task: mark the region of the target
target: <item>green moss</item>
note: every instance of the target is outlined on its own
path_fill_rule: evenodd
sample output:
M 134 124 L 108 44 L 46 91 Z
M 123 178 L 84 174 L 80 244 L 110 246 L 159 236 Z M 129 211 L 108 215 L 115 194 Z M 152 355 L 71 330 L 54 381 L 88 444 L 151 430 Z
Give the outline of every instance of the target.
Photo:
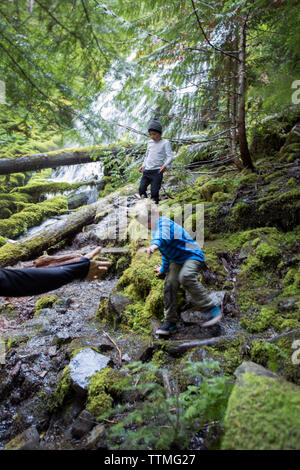
M 53 410 L 61 407 L 63 404 L 67 396 L 69 395 L 71 387 L 71 382 L 70 369 L 67 365 L 64 369 L 56 386 L 52 398 L 51 403 L 48 403 L 48 408 Z
M 155 317 L 161 320 L 163 315 L 163 281 L 157 277 L 153 269 L 155 265 L 161 265 L 161 255 L 157 252 L 153 254 L 148 261 L 146 255 L 138 252 L 133 258 L 129 268 L 125 270 L 118 282 L 117 286 L 118 290 L 123 289 L 123 293 L 128 296 L 133 300 L 133 304 L 127 307 L 123 316 L 122 321 L 129 328 L 133 330 L 138 330 L 148 335 L 151 331 L 151 325 L 150 321 L 151 317 Z
M 158 279 L 154 271 L 154 265 L 161 265 L 161 257 L 160 253 L 156 252 L 148 260 L 146 255 L 138 252 L 133 258 L 129 268 L 125 270 L 118 282 L 117 287 L 120 288 L 130 287 L 130 293 L 136 299 L 145 299 L 148 295 L 153 287 L 158 285 L 162 286 L 162 281 Z
M 231 341 L 224 341 L 216 345 L 211 347 L 206 347 L 202 348 L 206 351 L 206 355 L 214 360 L 219 362 L 222 369 L 226 375 L 232 375 L 236 368 L 243 362 L 244 358 L 244 346 L 246 343 L 246 339 L 242 336 Z
M 242 377 L 243 382 L 242 386 L 235 386 L 229 399 L 225 419 L 225 434 L 222 443 L 222 450 L 300 450 L 300 396 L 298 387 L 287 382 L 276 379 L 263 377 L 258 377 L 246 372 Z
M 285 175 L 285 171 L 281 170 L 280 170 L 273 172 L 270 174 L 264 177 L 266 182 L 270 182 L 271 181 L 274 179 L 283 177 Z
M 38 300 L 37 301 L 35 304 L 35 315 L 36 315 L 44 308 L 48 308 L 52 307 L 57 300 L 58 297 L 55 295 L 54 295 L 47 297 L 43 297 Z
M 300 295 L 300 273 L 299 266 L 294 268 L 290 268 L 287 272 L 283 280 L 284 292 L 285 295 L 288 296 Z
M 218 202 L 230 200 L 232 196 L 229 194 L 222 192 L 215 192 L 212 196 L 212 202 Z
M 245 328 L 250 332 L 259 332 L 263 331 L 269 327 L 272 323 L 272 321 L 276 315 L 277 311 L 273 308 L 263 306 L 259 312 L 254 313 L 247 317 L 241 319 L 241 326 Z
M 99 198 L 101 198 L 105 197 L 115 191 L 116 188 L 110 183 L 106 184 L 104 189 L 99 193 Z
M 23 234 L 26 233 L 28 228 L 38 225 L 51 216 L 63 214 L 68 210 L 65 196 L 58 196 L 38 204 L 26 204 L 23 210 L 7 219 L 0 220 L 0 235 L 5 237 L 14 239 Z
M 80 182 L 71 184 L 62 182 L 55 182 L 47 183 L 49 182 L 33 183 L 31 182 L 24 187 L 16 188 L 12 191 L 12 194 L 17 193 L 22 193 L 30 195 L 33 199 L 34 202 L 39 202 L 43 194 L 55 194 L 73 190 L 78 189 L 79 187 L 87 184 L 86 180 L 85 182 Z
M 280 362 L 285 361 L 290 359 L 288 355 L 279 347 L 275 344 L 262 340 L 255 340 L 251 342 L 250 354 L 251 360 L 266 367 L 274 372 L 278 373 L 280 366 Z
M 0 247 L 4 245 L 7 241 L 8 239 L 4 237 L 0 236 Z
M 295 178 L 293 177 L 289 179 L 286 184 L 288 186 L 286 187 L 293 188 L 297 186 L 297 182 Z
M 86 406 L 86 409 L 91 412 L 94 416 L 98 417 L 99 416 L 111 408 L 113 401 L 113 396 L 119 396 L 122 390 L 121 383 L 122 379 L 119 373 L 108 367 L 97 373 L 90 378 L 90 382 L 88 390 L 88 394 Z
M 152 358 L 152 361 L 156 366 L 161 367 L 168 365 L 170 362 L 170 357 L 164 350 L 160 350 L 155 352 Z
M 245 175 L 240 178 L 240 185 L 242 186 L 246 186 L 251 185 L 256 182 L 261 178 L 255 173 L 252 172 Z

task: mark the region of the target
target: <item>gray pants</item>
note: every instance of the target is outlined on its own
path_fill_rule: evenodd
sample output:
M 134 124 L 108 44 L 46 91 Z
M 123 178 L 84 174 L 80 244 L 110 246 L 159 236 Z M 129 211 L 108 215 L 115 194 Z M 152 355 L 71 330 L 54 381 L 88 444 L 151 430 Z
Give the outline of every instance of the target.
M 189 259 L 183 264 L 171 263 L 165 280 L 164 289 L 164 317 L 165 321 L 174 322 L 178 322 L 177 303 L 177 293 L 180 283 L 191 296 L 193 302 L 201 311 L 205 312 L 216 306 L 208 295 L 206 289 L 201 284 L 198 278 L 199 273 L 201 272 L 202 262 L 194 259 Z

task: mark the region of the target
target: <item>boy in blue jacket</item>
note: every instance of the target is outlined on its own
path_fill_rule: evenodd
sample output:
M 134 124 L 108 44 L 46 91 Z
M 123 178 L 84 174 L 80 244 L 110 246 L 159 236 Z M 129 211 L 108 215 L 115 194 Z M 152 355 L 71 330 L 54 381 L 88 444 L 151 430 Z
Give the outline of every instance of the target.
M 202 325 L 204 328 L 218 323 L 222 317 L 221 307 L 213 302 L 200 282 L 198 276 L 201 271 L 205 259 L 202 251 L 196 242 L 184 228 L 165 217 L 160 217 L 158 208 L 152 201 L 140 201 L 135 207 L 132 213 L 136 219 L 150 230 L 152 229 L 152 239 L 150 247 L 141 249 L 140 251 L 148 254 L 148 259 L 157 249 L 161 252 L 162 258 L 162 262 L 161 266 L 155 266 L 154 270 L 159 277 L 165 277 L 164 292 L 164 321 L 160 328 L 155 333 L 159 335 L 168 336 L 176 329 L 176 324 L 179 319 L 177 309 L 177 293 L 180 283 L 188 291 L 192 298 L 193 303 L 206 314 L 206 320 Z

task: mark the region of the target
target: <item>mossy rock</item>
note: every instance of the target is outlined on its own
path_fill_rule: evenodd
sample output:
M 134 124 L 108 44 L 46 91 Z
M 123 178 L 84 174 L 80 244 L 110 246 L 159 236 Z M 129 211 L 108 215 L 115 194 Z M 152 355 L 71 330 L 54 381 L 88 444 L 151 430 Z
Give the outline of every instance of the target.
M 222 450 L 300 450 L 300 398 L 299 387 L 295 385 L 278 378 L 258 376 L 246 371 L 242 376 L 239 382 L 234 388 L 229 399 L 225 417 L 225 433 L 221 446 Z
M 291 162 L 300 157 L 300 122 L 293 127 L 288 136 L 284 145 L 281 147 L 280 152 L 281 160 L 289 162 Z
M 28 228 L 38 225 L 51 216 L 63 214 L 68 210 L 65 196 L 56 196 L 51 199 L 38 204 L 26 204 L 22 211 L 13 215 L 7 219 L 0 220 L 0 235 L 5 237 L 14 239 L 23 234 L 26 233 Z
M 53 411 L 57 409 L 61 408 L 66 399 L 71 393 L 71 386 L 72 382 L 70 374 L 70 367 L 66 366 L 60 374 L 59 374 L 56 386 L 53 393 L 50 397 L 46 405 L 49 411 Z
M 57 300 L 59 298 L 55 295 L 54 295 L 47 297 L 43 297 L 37 300 L 37 301 L 35 304 L 35 315 L 37 315 L 42 309 L 47 308 L 51 308 Z
M 122 373 L 114 370 L 108 367 L 90 377 L 86 409 L 95 416 L 98 417 L 111 408 L 114 398 L 119 397 L 123 391 L 122 386 L 122 382 L 123 378 Z

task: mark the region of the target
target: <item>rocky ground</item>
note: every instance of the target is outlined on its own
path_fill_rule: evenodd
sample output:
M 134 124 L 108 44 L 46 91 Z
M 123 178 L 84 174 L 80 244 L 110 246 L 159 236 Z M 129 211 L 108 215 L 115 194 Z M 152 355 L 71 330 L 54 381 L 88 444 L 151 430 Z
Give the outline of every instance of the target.
M 280 395 L 286 386 L 292 403 L 295 390 L 300 383 L 299 365 L 291 360 L 300 337 L 299 318 L 299 250 L 297 214 L 299 201 L 297 151 L 290 148 L 297 129 L 297 125 L 284 142 L 281 138 L 276 159 L 261 159 L 257 174 L 240 173 L 233 169 L 209 176 L 193 172 L 184 183 L 176 172 L 165 180 L 161 209 L 166 210 L 176 203 L 203 203 L 205 207 L 205 238 L 204 251 L 209 271 L 202 274 L 202 281 L 210 293 L 222 302 L 224 317 L 219 325 L 206 329 L 201 328 L 202 314 L 189 306 L 189 298 L 180 293 L 181 320 L 178 330 L 168 342 L 154 337 L 155 328 L 162 319 L 163 301 L 162 289 L 163 281 L 157 280 L 152 267 L 159 262 L 159 255 L 148 262 L 136 250 L 147 241 L 133 242 L 127 239 L 108 241 L 107 233 L 114 227 L 116 210 L 120 205 L 120 191 L 106 196 L 102 211 L 96 218 L 96 223 L 89 225 L 57 254 L 78 250 L 88 252 L 99 244 L 104 246 L 103 255 L 112 260 L 112 268 L 105 279 L 95 282 L 75 282 L 48 294 L 26 298 L 0 300 L 0 327 L 5 349 L 4 363 L 0 367 L 0 446 L 5 448 L 92 449 L 107 448 L 107 435 L 112 425 L 124 418 L 124 414 L 98 419 L 103 411 L 124 403 L 132 409 L 141 407 L 147 395 L 115 386 L 127 374 L 125 366 L 139 361 L 162 368 L 164 384 L 167 395 L 172 391 L 171 377 L 184 367 L 185 362 L 219 361 L 220 367 L 219 376 L 233 378 L 236 368 L 245 362 L 254 362 L 271 370 L 294 385 L 279 384 Z M 210 448 L 212 435 L 220 436 L 224 430 L 212 427 L 213 433 L 208 432 L 210 425 L 201 426 L 190 439 L 189 446 L 194 449 Z M 234 423 L 227 413 L 224 446 L 230 441 L 230 430 L 234 429 Z M 282 448 L 295 448 L 295 441 L 287 436 L 277 445 Z M 128 186 L 123 192 L 130 204 L 136 200 L 134 184 L 128 194 Z M 269 383 L 255 383 L 260 394 L 271 393 Z M 249 410 L 245 409 L 245 416 L 236 418 L 245 433 Z M 233 396 L 228 406 L 234 415 L 236 403 Z M 135 386 L 141 380 L 138 372 L 133 372 Z M 252 448 L 251 438 L 247 438 L 244 448 Z M 287 414 L 291 427 L 295 426 L 294 417 Z M 240 448 L 234 431 L 235 448 Z M 88 369 L 90 381 L 84 376 Z M 260 148 L 258 139 L 255 150 Z M 258 415 L 260 421 L 266 418 Z

